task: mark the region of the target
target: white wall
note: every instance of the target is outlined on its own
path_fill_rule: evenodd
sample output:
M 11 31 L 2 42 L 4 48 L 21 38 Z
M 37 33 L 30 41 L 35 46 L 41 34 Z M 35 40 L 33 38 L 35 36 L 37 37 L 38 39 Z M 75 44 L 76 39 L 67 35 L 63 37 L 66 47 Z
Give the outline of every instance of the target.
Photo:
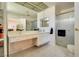
M 75 30 L 75 45 L 74 49 L 75 47 L 75 56 L 78 56 L 79 57 L 79 2 L 76 2 L 75 5 L 75 29 L 77 28 L 78 30 Z
M 37 18 L 38 21 L 38 25 L 37 23 L 38 28 L 42 29 L 45 28 L 45 30 L 49 32 L 51 27 L 55 28 L 55 6 L 54 6 L 52 7 L 51 7 L 39 13 L 38 14 L 38 18 L 37 16 L 38 20 Z M 49 21 L 49 27 L 41 27 L 40 24 L 40 19 L 44 18 L 42 17 L 48 17 Z M 54 28 L 54 32 L 55 34 L 55 30 Z
M 38 19 L 37 23 L 37 27 L 42 30 L 42 29 L 46 32 L 50 32 L 50 28 L 52 27 L 54 32 L 53 31 L 53 36 L 52 34 L 50 38 L 49 36 L 50 40 L 53 40 L 51 41 L 54 45 L 55 43 L 55 6 L 53 6 L 49 8 L 39 13 L 38 12 L 37 21 Z M 44 17 L 48 17 L 49 21 L 49 26 L 47 27 L 41 27 L 40 24 L 40 19 Z M 49 35 L 50 35 L 50 34 L 49 33 Z M 48 40 L 48 39 L 47 38 L 47 40 Z

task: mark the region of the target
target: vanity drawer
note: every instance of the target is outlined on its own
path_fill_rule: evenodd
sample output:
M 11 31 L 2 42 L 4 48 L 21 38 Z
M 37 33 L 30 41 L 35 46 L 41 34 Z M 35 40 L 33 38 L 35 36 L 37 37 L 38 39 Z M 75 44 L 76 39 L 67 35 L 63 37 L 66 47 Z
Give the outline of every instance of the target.
M 28 40 L 25 40 L 16 42 L 10 43 L 9 47 L 9 51 L 10 53 L 8 54 L 11 54 L 24 50 L 29 48 L 33 46 L 34 46 L 33 43 L 32 39 Z

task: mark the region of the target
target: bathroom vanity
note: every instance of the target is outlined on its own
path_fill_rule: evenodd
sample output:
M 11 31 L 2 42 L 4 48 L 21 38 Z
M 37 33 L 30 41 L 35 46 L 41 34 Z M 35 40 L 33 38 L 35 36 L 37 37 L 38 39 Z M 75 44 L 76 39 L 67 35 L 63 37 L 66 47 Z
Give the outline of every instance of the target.
M 34 46 L 38 46 L 48 43 L 50 41 L 48 36 L 51 35 L 47 32 L 43 32 L 33 31 L 28 31 L 24 32 L 26 31 L 19 32 L 15 31 L 17 32 L 11 32 L 7 33 L 9 34 L 9 54 L 12 54 L 26 49 L 30 48 Z
M 33 40 L 34 41 L 36 41 L 38 34 L 37 36 L 37 32 L 16 32 L 12 33 L 14 32 L 9 32 L 9 54 L 15 53 L 20 51 L 31 47 L 34 46 Z

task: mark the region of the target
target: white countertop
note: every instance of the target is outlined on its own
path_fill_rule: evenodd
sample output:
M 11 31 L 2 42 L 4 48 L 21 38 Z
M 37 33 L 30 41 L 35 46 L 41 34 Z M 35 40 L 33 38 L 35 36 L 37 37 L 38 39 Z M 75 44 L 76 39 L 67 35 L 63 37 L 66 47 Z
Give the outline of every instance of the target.
M 13 32 L 8 32 L 8 36 L 11 37 L 15 37 L 27 35 L 33 34 L 37 34 L 39 32 L 37 31 L 21 31 L 23 32 L 19 31 L 11 31 Z
M 47 33 L 49 32 L 44 32 L 32 31 L 21 31 L 23 32 L 19 31 L 14 31 L 16 32 L 8 32 L 9 40 L 9 42 L 15 42 L 19 41 L 26 40 L 33 38 L 37 38 L 39 34 Z
M 36 31 L 32 31 L 24 32 L 26 31 L 21 32 L 17 31 L 19 32 L 9 32 L 8 34 L 9 38 L 9 42 L 15 42 L 19 41 L 26 40 L 37 37 L 38 32 Z
M 33 31 L 21 31 L 23 32 L 19 31 L 11 31 L 13 32 L 8 32 L 8 36 L 11 37 L 15 37 L 27 35 L 38 34 L 48 33 L 50 32 L 45 32 Z

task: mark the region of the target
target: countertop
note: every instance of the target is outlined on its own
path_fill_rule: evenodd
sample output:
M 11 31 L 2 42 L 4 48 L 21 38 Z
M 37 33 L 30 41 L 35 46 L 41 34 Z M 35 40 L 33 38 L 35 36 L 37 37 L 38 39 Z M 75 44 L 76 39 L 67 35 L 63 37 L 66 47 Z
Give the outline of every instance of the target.
M 45 32 L 33 31 L 21 31 L 23 32 L 19 31 L 11 31 L 13 32 L 8 32 L 9 39 L 11 37 L 15 37 L 27 35 L 31 35 L 38 34 L 48 33 L 50 32 Z
M 15 31 L 17 32 L 8 32 L 9 40 L 9 42 L 17 42 L 18 41 L 27 40 L 32 38 L 36 38 L 38 33 L 37 31 L 27 31 L 29 32 L 22 31 L 24 32 L 17 31 L 19 32 Z
M 49 33 L 50 32 L 45 32 L 33 31 L 21 31 L 23 32 L 19 31 L 11 31 L 13 32 L 8 32 L 9 42 L 12 42 L 10 43 L 15 42 L 25 40 L 31 39 L 34 38 L 38 38 L 38 35 L 41 34 Z
M 39 32 L 35 31 L 21 31 L 23 32 L 19 31 L 11 31 L 13 32 L 8 32 L 9 39 L 10 37 L 14 37 L 23 36 L 25 35 L 36 34 Z

